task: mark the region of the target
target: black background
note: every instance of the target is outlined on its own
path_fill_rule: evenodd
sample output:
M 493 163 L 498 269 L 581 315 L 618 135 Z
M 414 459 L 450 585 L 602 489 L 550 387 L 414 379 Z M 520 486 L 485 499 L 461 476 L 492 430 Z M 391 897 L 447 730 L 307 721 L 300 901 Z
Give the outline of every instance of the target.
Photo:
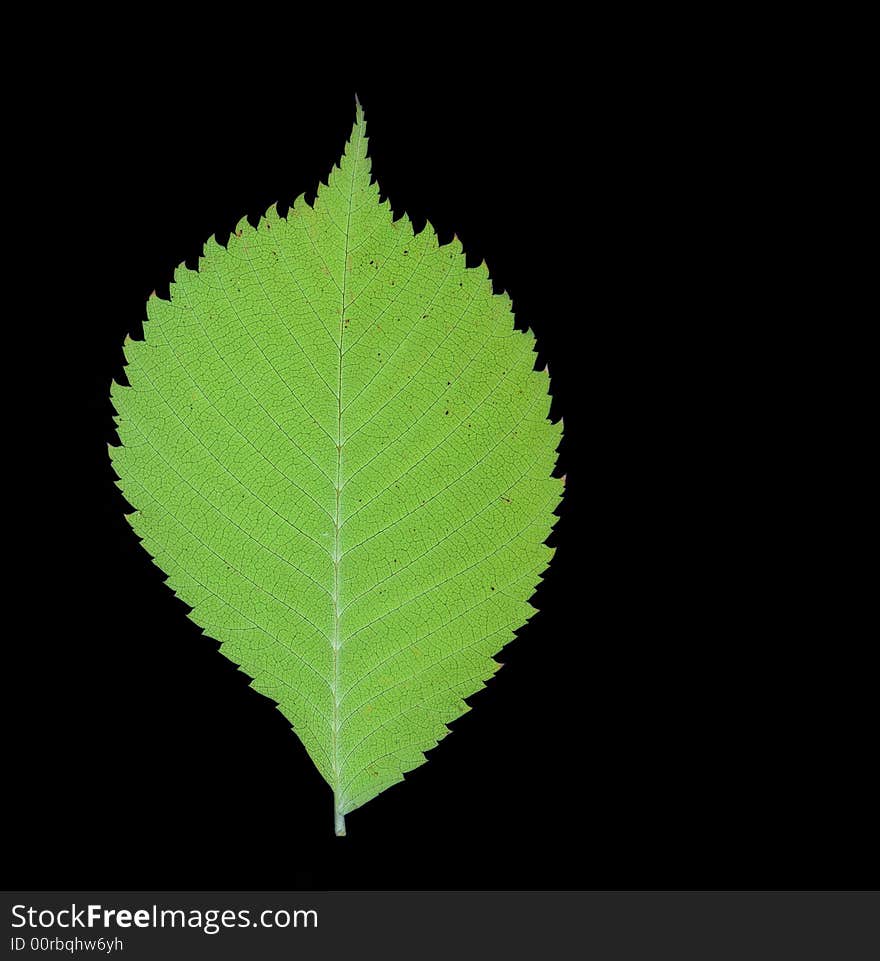
M 855 683 L 851 644 L 791 571 L 792 530 L 805 537 L 789 511 L 798 486 L 778 478 L 786 421 L 766 405 L 777 319 L 760 297 L 742 295 L 754 271 L 737 211 L 748 150 L 711 126 L 724 98 L 695 99 L 689 77 L 626 70 L 508 70 L 456 82 L 445 69 L 423 81 L 385 82 L 289 66 L 271 71 L 257 52 L 188 80 L 166 73 L 174 48 L 57 82 L 20 145 L 27 169 L 23 182 L 22 347 L 11 351 L 9 367 L 25 380 L 8 420 L 23 465 L 9 526 L 24 520 L 5 632 L 11 692 L 5 770 L 7 884 L 22 888 L 644 888 L 857 887 L 876 883 L 876 863 L 869 855 L 865 693 Z M 351 132 L 355 89 L 365 105 L 374 173 L 395 210 L 461 239 L 472 264 L 486 258 L 496 286 L 510 291 L 519 324 L 532 327 L 552 375 L 553 413 L 566 421 L 558 469 L 569 479 L 554 542 L 557 554 L 534 602 L 541 610 L 502 654 L 505 666 L 420 769 L 348 818 L 348 837 L 334 838 L 330 793 L 283 718 L 192 624 L 127 526 L 105 448 L 114 438 L 108 384 L 123 375 L 122 340 L 139 333 L 149 292 L 165 293 L 175 265 L 196 259 L 205 238 L 317 188 Z

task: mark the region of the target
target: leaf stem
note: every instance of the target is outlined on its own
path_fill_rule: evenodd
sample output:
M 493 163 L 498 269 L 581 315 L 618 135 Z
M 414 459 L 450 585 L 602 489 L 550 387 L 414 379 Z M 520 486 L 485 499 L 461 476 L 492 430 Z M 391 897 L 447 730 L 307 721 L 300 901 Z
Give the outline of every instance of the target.
M 341 511 L 340 497 L 343 484 L 343 424 L 342 388 L 343 384 L 343 340 L 346 318 L 346 294 L 349 269 L 348 255 L 351 226 L 352 205 L 363 130 L 361 109 L 358 101 L 357 107 L 358 121 L 356 125 L 357 134 L 351 137 L 352 153 L 351 157 L 352 171 L 349 185 L 348 212 L 345 233 L 341 295 L 337 392 L 336 474 L 335 483 L 334 552 L 333 619 L 333 672 L 331 688 L 333 696 L 332 717 L 332 754 L 335 831 L 336 836 L 345 836 L 344 815 L 340 809 L 339 791 L 341 784 L 341 773 L 339 769 L 340 693 L 340 570 L 341 556 L 340 543 Z

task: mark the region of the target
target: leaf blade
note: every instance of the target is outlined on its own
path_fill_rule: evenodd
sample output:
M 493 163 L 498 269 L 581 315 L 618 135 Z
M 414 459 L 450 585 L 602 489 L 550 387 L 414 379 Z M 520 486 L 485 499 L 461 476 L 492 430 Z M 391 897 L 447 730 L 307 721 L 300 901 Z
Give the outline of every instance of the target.
M 344 833 L 344 817 L 417 767 L 499 666 L 493 657 L 535 610 L 528 602 L 553 552 L 546 545 L 563 484 L 552 476 L 562 425 L 549 422 L 549 375 L 534 369 L 534 336 L 514 329 L 510 298 L 494 294 L 485 265 L 467 269 L 460 242 L 441 245 L 429 224 L 416 235 L 406 215 L 396 220 L 371 179 L 364 112 L 358 103 L 355 125 L 340 162 L 318 189 L 313 208 L 299 198 L 284 219 L 272 207 L 256 228 L 242 220 L 225 248 L 210 240 L 196 272 L 178 269 L 169 300 L 150 299 L 144 341 L 126 342 L 129 387 L 113 387 L 121 447 L 110 450 L 121 486 L 134 508 L 131 524 L 199 625 L 221 642 L 221 651 L 252 677 L 252 686 L 277 702 L 334 792 L 337 833 Z

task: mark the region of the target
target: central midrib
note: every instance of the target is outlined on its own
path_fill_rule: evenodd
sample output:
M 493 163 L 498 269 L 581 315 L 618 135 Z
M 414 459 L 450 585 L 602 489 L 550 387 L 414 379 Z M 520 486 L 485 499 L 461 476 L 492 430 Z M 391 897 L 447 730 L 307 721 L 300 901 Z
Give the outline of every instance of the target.
M 332 712 L 332 755 L 335 831 L 337 835 L 345 835 L 345 815 L 341 812 L 339 792 L 340 782 L 338 739 L 340 698 L 339 693 L 340 606 L 340 505 L 342 482 L 342 424 L 343 336 L 345 325 L 346 295 L 348 269 L 348 253 L 354 185 L 360 151 L 361 125 L 357 124 L 356 138 L 353 143 L 352 172 L 349 187 L 348 210 L 345 233 L 341 297 L 342 301 L 338 342 L 337 425 L 336 443 L 337 459 L 335 487 L 334 540 L 333 562 L 334 566 L 334 583 L 332 595 L 334 623 L 333 630 L 333 668 L 331 688 L 333 701 Z

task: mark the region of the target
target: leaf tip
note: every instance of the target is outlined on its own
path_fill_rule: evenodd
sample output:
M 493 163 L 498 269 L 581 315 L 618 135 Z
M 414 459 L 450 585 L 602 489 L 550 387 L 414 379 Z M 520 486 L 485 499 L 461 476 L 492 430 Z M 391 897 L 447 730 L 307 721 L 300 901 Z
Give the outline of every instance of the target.
M 365 114 L 363 106 L 357 93 L 355 93 L 356 125 L 365 125 Z

